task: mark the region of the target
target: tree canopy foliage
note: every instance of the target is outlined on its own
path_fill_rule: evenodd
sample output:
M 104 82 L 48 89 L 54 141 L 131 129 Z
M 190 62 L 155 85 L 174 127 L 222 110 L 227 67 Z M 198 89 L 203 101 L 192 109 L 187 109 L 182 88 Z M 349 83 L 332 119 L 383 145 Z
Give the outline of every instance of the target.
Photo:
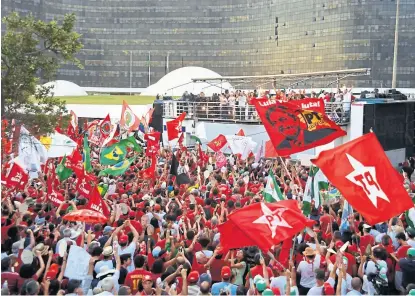
M 2 37 L 1 52 L 2 63 L 1 67 L 2 83 L 1 87 L 2 119 L 15 119 L 29 128 L 35 128 L 37 133 L 44 133 L 52 131 L 58 122 L 67 112 L 64 101 L 51 96 L 51 88 L 37 86 L 42 82 L 53 80 L 61 62 L 71 63 L 77 66 L 82 67 L 75 55 L 83 46 L 80 40 L 81 35 L 74 31 L 76 18 L 74 14 L 65 15 L 61 22 L 55 21 L 46 22 L 35 19 L 32 15 L 22 16 L 16 13 L 12 13 L 2 19 L 7 29 Z

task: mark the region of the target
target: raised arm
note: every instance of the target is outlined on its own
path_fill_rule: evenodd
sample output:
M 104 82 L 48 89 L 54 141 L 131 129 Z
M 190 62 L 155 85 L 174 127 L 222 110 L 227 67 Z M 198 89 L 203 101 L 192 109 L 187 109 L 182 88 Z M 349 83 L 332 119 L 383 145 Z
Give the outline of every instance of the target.
M 37 278 L 41 278 L 40 277 L 45 269 L 45 264 L 40 252 L 38 251 L 36 251 L 36 255 L 39 260 L 40 264 L 40 267 L 36 273 Z

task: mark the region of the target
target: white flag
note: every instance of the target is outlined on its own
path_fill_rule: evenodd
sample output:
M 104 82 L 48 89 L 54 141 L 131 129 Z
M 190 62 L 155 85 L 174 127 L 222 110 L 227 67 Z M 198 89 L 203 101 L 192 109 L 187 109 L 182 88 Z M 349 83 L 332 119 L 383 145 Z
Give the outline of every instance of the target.
M 255 157 L 255 162 L 258 163 L 259 163 L 260 160 L 263 156 L 264 158 L 264 147 L 263 142 L 257 151 Z
M 63 156 L 72 154 L 73 150 L 77 147 L 77 143 L 65 135 L 59 133 L 55 131 L 54 133 L 48 136 L 42 136 L 40 140 L 42 144 L 46 147 L 47 151 L 48 158 L 63 157 Z
M 196 126 L 195 133 L 196 137 L 200 138 L 198 139 L 202 139 L 206 140 L 207 138 L 205 124 L 204 122 L 198 122 Z
M 40 141 L 30 134 L 26 128 L 22 126 L 20 134 L 18 151 L 19 151 L 18 161 L 25 170 L 38 172 L 41 168 L 41 164 L 45 164 L 47 160 L 47 151 L 44 145 Z
M 235 135 L 228 135 L 226 136 L 227 142 L 233 154 L 241 154 L 241 159 L 244 160 L 247 158 L 251 151 L 253 151 L 257 145 L 257 143 L 253 141 L 250 137 L 239 136 Z

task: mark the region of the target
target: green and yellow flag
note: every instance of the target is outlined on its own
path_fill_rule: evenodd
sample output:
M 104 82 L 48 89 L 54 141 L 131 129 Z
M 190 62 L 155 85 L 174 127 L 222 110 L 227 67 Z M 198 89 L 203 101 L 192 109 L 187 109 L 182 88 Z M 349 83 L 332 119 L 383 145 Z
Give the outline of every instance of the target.
M 118 176 L 124 174 L 125 172 L 130 166 L 134 161 L 136 158 L 137 157 L 132 157 L 134 158 L 126 159 L 118 163 L 113 166 L 108 168 L 101 171 L 100 170 L 99 176 L 107 175 Z
M 127 154 L 127 146 L 138 152 L 142 152 L 142 148 L 137 144 L 137 142 L 133 136 L 131 136 L 126 139 L 124 139 L 108 147 L 102 148 L 100 155 L 100 163 L 103 165 L 114 165 L 122 161 L 126 158 Z
M 97 186 L 98 191 L 100 194 L 102 198 L 106 193 L 108 190 L 108 184 L 101 184 Z

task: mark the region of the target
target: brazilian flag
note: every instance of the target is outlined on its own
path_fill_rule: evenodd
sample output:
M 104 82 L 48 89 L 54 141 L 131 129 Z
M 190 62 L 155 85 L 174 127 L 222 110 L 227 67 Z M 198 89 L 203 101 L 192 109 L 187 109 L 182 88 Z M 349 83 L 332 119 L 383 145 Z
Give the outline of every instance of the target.
M 105 195 L 108 190 L 108 184 L 101 184 L 97 186 L 98 191 L 102 197 Z
M 142 152 L 142 148 L 138 145 L 136 140 L 132 135 L 126 139 L 124 139 L 108 147 L 104 147 L 101 151 L 100 156 L 100 163 L 103 165 L 114 165 L 122 161 L 126 158 L 127 154 L 127 146 L 138 152 Z
M 115 144 L 110 146 L 111 147 L 106 147 L 101 150 L 100 159 L 100 163 L 103 165 L 114 165 L 125 159 L 127 153 L 126 148 L 125 146 L 121 145 L 118 143 Z
M 116 164 L 115 165 L 101 171 L 100 170 L 99 176 L 107 175 L 118 176 L 124 174 L 125 172 L 130 166 L 134 161 L 136 158 L 137 157 L 132 157 L 134 158 L 126 159 Z

